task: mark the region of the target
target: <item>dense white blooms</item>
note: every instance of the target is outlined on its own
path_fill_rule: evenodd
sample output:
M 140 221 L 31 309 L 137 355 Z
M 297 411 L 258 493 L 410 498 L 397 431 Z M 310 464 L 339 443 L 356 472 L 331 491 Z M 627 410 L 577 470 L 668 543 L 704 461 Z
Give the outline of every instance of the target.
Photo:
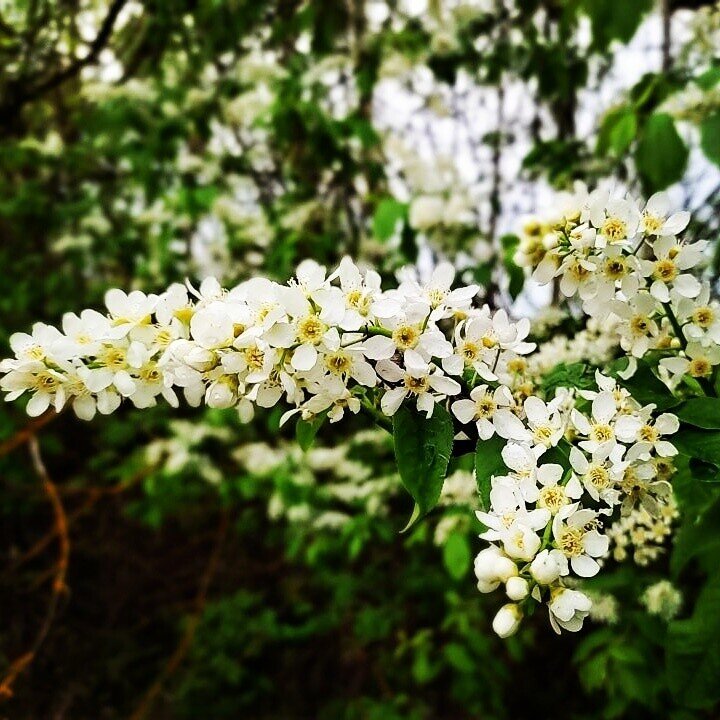
M 645 566 L 659 557 L 664 551 L 664 547 L 673 530 L 673 524 L 679 513 L 673 496 L 669 493 L 666 503 L 660 504 L 656 502 L 656 497 L 652 493 L 653 489 L 648 482 L 647 487 L 639 483 L 635 492 L 640 495 L 641 506 L 620 517 L 608 529 L 607 534 L 610 541 L 610 556 L 621 563 L 629 558 L 638 565 Z M 649 507 L 652 513 L 648 511 L 645 507 Z
M 577 296 L 585 313 L 608 328 L 607 337 L 615 336 L 624 351 L 639 359 L 651 350 L 674 350 L 673 356 L 662 359 L 660 364 L 674 386 L 687 374 L 703 382 L 709 378 L 720 363 L 720 319 L 718 303 L 710 298 L 710 287 L 692 274 L 706 259 L 707 241 L 687 242 L 678 236 L 688 225 L 691 216 L 686 211 L 671 213 L 667 194 L 654 194 L 644 206 L 629 197 L 613 197 L 605 190 L 590 192 L 579 182 L 574 192 L 560 196 L 552 213 L 526 221 L 515 260 L 518 264 L 532 269 L 534 278 L 541 283 L 557 282 L 562 295 L 570 299 Z
M 175 406 L 178 392 L 191 404 L 236 409 L 244 422 L 259 408 L 288 404 L 282 423 L 295 415 L 308 421 L 326 415 L 332 423 L 363 409 L 382 425 L 405 404 L 430 419 L 439 404 L 451 413 L 456 441 L 477 440 L 479 457 L 486 440 L 496 453 L 499 439 L 504 469 L 489 479 L 483 510 L 477 513 L 486 547 L 476 556 L 474 567 L 480 592 L 503 591 L 510 601 L 496 615 L 492 626 L 503 638 L 515 633 L 533 603 L 546 604 L 553 630 L 579 631 L 593 603 L 575 584 L 598 573 L 610 551 L 617 560 L 636 539 L 639 525 L 658 542 L 667 535 L 675 511 L 670 483 L 677 417 L 639 403 L 608 374 L 596 373 L 594 386 L 542 388 L 542 376 L 565 358 L 609 358 L 619 345 L 632 358 L 623 378 L 649 350 L 663 349 L 658 373 L 672 389 L 687 375 L 707 383 L 720 362 L 720 309 L 691 271 L 703 258 L 705 243 L 686 244 L 675 236 L 689 223 L 687 213 L 670 213 L 666 196 L 655 195 L 644 205 L 579 186 L 574 194 L 560 196 L 554 217 L 528 223 L 516 257 L 519 263 L 532 267 L 539 282 L 555 281 L 568 300 L 577 297 L 591 320 L 584 335 L 552 341 L 533 356 L 529 320 L 512 321 L 505 311 L 473 306 L 479 286 L 456 286 L 454 266 L 441 262 L 425 282 L 412 269 L 401 273 L 398 287 L 383 291 L 378 273 L 362 270 L 346 257 L 332 273 L 312 260 L 302 262 L 287 285 L 256 277 L 226 291 L 212 278 L 196 289 L 175 284 L 161 295 L 111 290 L 106 295 L 107 315 L 90 310 L 64 316 L 62 331 L 40 323 L 10 338 L 15 357 L 0 363 L 1 385 L 10 400 L 29 393 L 27 412 L 32 415 L 70 405 L 81 419 L 115 411 L 125 398 L 139 408 L 153 406 L 161 396 Z M 341 527 L 347 516 L 331 511 L 313 520 L 319 528 Z M 410 212 L 418 226 L 430 222 L 430 201 Z
M 504 583 L 509 600 L 548 603 L 552 627 L 557 630 L 579 630 L 592 605 L 584 594 L 568 589 L 565 582 L 598 574 L 602 558 L 608 554 L 610 539 L 603 529 L 606 519 L 628 502 L 628 510 L 645 495 L 661 510 L 669 502 L 654 459 L 667 463 L 661 452 L 675 453 L 673 445 L 665 446 L 660 434 L 677 431 L 677 419 L 667 414 L 651 419 L 653 406 L 641 407 L 609 377 L 596 373 L 597 391 L 558 390 L 554 398 L 546 402 L 534 396 L 510 405 L 512 409 L 496 408 L 493 416 L 507 412 L 497 432 L 509 441 L 501 453 L 508 473 L 492 476 L 488 510 L 476 514 L 486 529 L 480 536 L 493 544 L 479 554 L 474 565 L 480 591 L 489 593 Z M 635 492 L 637 479 L 652 467 L 643 494 Z M 645 429 L 663 428 L 652 435 Z M 484 393 L 487 404 L 493 397 Z M 553 462 L 545 459 L 551 454 Z
M 460 423 L 476 423 L 479 437 L 497 435 L 509 441 L 502 454 L 508 473 L 491 477 L 490 507 L 477 514 L 493 550 L 483 550 L 476 568 L 479 589 L 487 593 L 505 583 L 505 595 L 521 604 L 546 601 L 554 630 L 579 630 L 591 609 L 591 599 L 574 586 L 583 578 L 595 575 L 608 555 L 623 561 L 632 546 L 636 562 L 644 564 L 659 555 L 677 512 L 670 483 L 676 450 L 671 437 L 680 427 L 675 415 L 655 412 L 654 405 L 641 406 L 609 376 L 596 373 L 597 390 L 556 389 L 554 397 L 538 397 L 538 382 L 560 362 L 610 360 L 619 346 L 632 358 L 622 377 L 632 376 L 639 360 L 652 350 L 663 350 L 657 372 L 672 391 L 687 375 L 699 381 L 701 391 L 710 392 L 720 361 L 720 316 L 707 284 L 697 280 L 692 271 L 704 261 L 706 242 L 687 243 L 677 237 L 689 224 L 689 213 L 671 213 L 667 196 L 657 193 L 643 206 L 626 197 L 615 198 L 605 191 L 589 192 L 579 184 L 574 193 L 561 195 L 552 214 L 527 221 L 515 261 L 534 270 L 534 278 L 542 283 L 554 282 L 569 302 L 576 298 L 590 321 L 580 337 L 552 339 L 509 378 L 474 387 L 470 399 L 458 399 L 451 406 Z M 516 564 L 511 583 L 490 572 L 504 558 Z M 521 598 L 521 580 L 528 582 L 529 597 Z

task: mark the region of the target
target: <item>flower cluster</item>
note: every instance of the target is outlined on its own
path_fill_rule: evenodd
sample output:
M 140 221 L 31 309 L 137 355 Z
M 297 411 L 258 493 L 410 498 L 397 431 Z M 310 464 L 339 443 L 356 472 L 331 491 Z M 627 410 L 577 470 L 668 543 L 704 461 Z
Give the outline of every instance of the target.
M 478 515 L 488 545 L 474 562 L 480 591 L 489 592 L 503 585 L 509 600 L 493 623 L 499 635 L 511 635 L 534 603 L 546 603 L 553 629 L 579 630 L 592 605 L 575 583 L 598 572 L 611 543 L 603 527 L 615 512 L 626 516 L 638 505 L 653 517 L 661 516 L 673 496 L 667 479 L 675 449 L 667 438 L 679 429 L 676 417 L 639 404 L 610 377 L 597 372 L 595 390 L 561 387 L 546 397 L 539 382 L 545 360 L 533 364 L 529 320 L 511 321 L 506 312 L 472 305 L 479 286 L 456 286 L 453 266 L 442 262 L 425 282 L 412 271 L 404 273 L 397 288 L 384 290 L 377 272 L 362 270 L 346 257 L 332 273 L 310 259 L 298 265 L 295 277 L 284 285 L 258 276 L 225 291 L 211 278 L 198 288 L 176 284 L 160 295 L 111 290 L 106 295 L 107 315 L 90 310 L 64 316 L 61 330 L 42 324 L 10 338 L 15 357 L 2 362 L 0 386 L 12 400 L 28 392 L 27 412 L 33 415 L 70 405 L 82 419 L 116 410 L 124 397 L 138 408 L 153 406 L 161 396 L 175 406 L 180 392 L 191 405 L 237 409 L 243 421 L 251 420 L 257 407 L 270 408 L 282 401 L 290 406 L 281 422 L 296 414 L 308 421 L 325 415 L 332 423 L 363 409 L 382 425 L 404 404 L 429 418 L 440 403 L 452 417 L 456 440 L 479 439 L 479 457 L 485 441 L 499 437 L 506 471 L 489 478 L 487 505 Z M 701 258 L 703 244 L 684 245 L 673 236 L 688 224 L 685 215 L 665 216 L 662 198 L 654 197 L 642 214 L 632 203 L 580 192 L 566 198 L 562 219 L 541 226 L 537 247 L 525 238 L 519 250 L 543 280 L 557 277 L 566 296 L 579 295 L 594 321 L 616 329 L 623 347 L 638 357 L 653 347 L 678 345 L 661 363 L 669 375 L 707 376 L 700 361 L 717 349 L 715 311 L 704 288 L 686 271 Z M 638 345 L 639 312 L 646 312 L 645 344 Z
M 607 534 L 610 540 L 612 559 L 622 563 L 630 556 L 637 565 L 645 566 L 657 559 L 664 551 L 664 547 L 673 530 L 673 524 L 679 514 L 678 508 L 673 496 L 669 493 L 666 504 L 660 505 L 653 514 L 642 506 L 635 509 L 627 515 L 620 517 L 608 530 Z M 643 499 L 648 500 L 651 496 L 646 495 Z
M 614 198 L 605 190 L 588 191 L 579 183 L 573 193 L 560 196 L 555 216 L 528 220 L 515 260 L 521 265 L 534 269 L 534 278 L 544 285 L 554 280 L 566 298 L 578 297 L 586 314 L 600 322 L 614 324 L 620 347 L 634 359 L 641 358 L 651 350 L 674 351 L 660 361 L 660 369 L 673 387 L 687 374 L 702 383 L 708 381 L 720 363 L 720 304 L 710 298 L 710 288 L 690 272 L 705 260 L 706 241 L 687 242 L 677 236 L 687 228 L 690 217 L 688 212 L 669 213 L 669 198 L 663 193 L 654 194 L 643 208 L 631 198 Z
M 658 616 L 666 622 L 672 620 L 679 612 L 682 606 L 683 600 L 682 593 L 667 580 L 661 580 L 646 588 L 640 599 L 642 603 L 650 614 Z
M 124 397 L 141 409 L 155 404 L 160 395 L 175 406 L 179 390 L 192 406 L 204 401 L 211 407 L 237 407 L 243 419 L 251 419 L 255 406 L 272 407 L 283 398 L 293 407 L 285 418 L 298 411 L 306 419 L 327 412 L 331 421 L 340 419 L 346 410 L 357 413 L 362 406 L 391 417 L 406 398 L 429 418 L 436 404 L 460 395 L 466 374 L 492 383 L 534 345 L 525 342 L 530 322 L 511 323 L 506 313 L 471 307 L 479 287 L 473 285 L 452 289 L 454 270 L 449 264 L 440 264 L 426 284 L 409 274 L 396 289 L 382 291 L 377 272 L 363 273 L 346 257 L 332 275 L 314 261 L 303 261 L 292 281 L 284 285 L 256 277 L 225 292 L 214 279 L 205 280 L 198 290 L 175 283 L 161 296 L 113 289 L 106 294 L 107 315 L 91 310 L 64 316 L 61 330 L 38 322 L 30 334 L 18 333 L 10 338 L 15 357 L 0 364 L 8 401 L 29 392 L 28 413 L 37 416 L 52 406 L 59 412 L 67 403 L 84 419 L 114 411 Z
M 501 454 L 508 473 L 492 477 L 489 509 L 476 515 L 486 529 L 480 536 L 491 543 L 474 561 L 479 590 L 488 593 L 503 585 L 510 602 L 502 608 L 494 622 L 496 633 L 505 636 L 515 633 L 529 604 L 546 602 L 552 626 L 558 632 L 579 630 L 592 605 L 588 597 L 574 587 L 576 579 L 591 577 L 600 571 L 600 561 L 609 551 L 609 538 L 602 527 L 617 509 L 627 514 L 640 499 L 648 506 L 663 508 L 669 494 L 669 484 L 658 477 L 658 462 L 678 452 L 664 437 L 678 430 L 677 418 L 667 413 L 653 418 L 653 406 L 642 407 L 611 378 L 596 373 L 597 391 L 560 389 L 548 403 L 533 395 L 525 399 L 521 409 L 498 406 L 493 415 L 494 432 L 508 441 Z

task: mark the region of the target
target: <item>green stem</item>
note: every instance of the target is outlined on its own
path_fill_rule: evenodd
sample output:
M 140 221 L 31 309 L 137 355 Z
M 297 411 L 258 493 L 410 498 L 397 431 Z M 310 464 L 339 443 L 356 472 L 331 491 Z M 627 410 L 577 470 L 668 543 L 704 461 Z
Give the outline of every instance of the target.
M 390 433 L 392 433 L 392 422 L 389 417 L 380 412 L 366 397 L 360 398 L 362 407 L 363 407 L 378 425 Z
M 682 327 L 669 302 L 667 303 L 662 303 L 664 309 L 667 317 L 670 322 L 674 332 L 680 343 L 683 350 L 686 350 L 688 344 L 683 332 Z M 697 379 L 701 389 L 706 396 L 715 396 L 713 381 L 706 377 L 699 377 Z
M 388 329 L 377 326 L 370 326 L 366 328 L 368 335 L 381 335 L 387 337 L 392 337 L 392 332 Z
M 682 330 L 682 328 L 669 302 L 663 302 L 662 305 L 671 324 L 674 332 L 681 345 L 682 349 L 685 350 L 687 346 L 687 341 Z
M 542 539 L 542 544 L 540 550 L 546 549 L 550 545 L 551 539 L 552 528 L 553 520 L 552 516 L 546 527 Z

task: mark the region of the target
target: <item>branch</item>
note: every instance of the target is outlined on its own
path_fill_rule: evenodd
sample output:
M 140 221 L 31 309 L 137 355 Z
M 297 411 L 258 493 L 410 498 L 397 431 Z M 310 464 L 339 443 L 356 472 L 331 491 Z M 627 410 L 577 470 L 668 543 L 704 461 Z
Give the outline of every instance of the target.
M 195 608 L 187 623 L 183 636 L 163 669 L 152 685 L 148 689 L 129 720 L 142 720 L 148 716 L 166 681 L 175 673 L 182 663 L 190 649 L 206 603 L 209 586 L 216 572 L 229 524 L 228 512 L 223 511 L 218 528 L 215 544 L 200 582 L 195 600 Z
M 67 515 L 67 527 L 69 528 L 83 515 L 88 511 L 102 498 L 118 495 L 137 485 L 156 469 L 155 464 L 142 470 L 134 475 L 130 480 L 106 487 L 62 488 L 62 495 L 75 494 L 75 491 L 87 493 L 87 497 L 83 503 L 71 513 Z M 56 523 L 52 528 L 22 555 L 9 566 L 8 572 L 13 572 L 26 563 L 42 553 L 58 534 L 58 528 Z
M 51 410 L 34 419 L 23 428 L 10 437 L 0 443 L 0 458 L 8 454 L 18 447 L 29 441 L 43 427 L 54 420 L 59 413 Z
M 66 589 L 66 579 L 70 553 L 67 518 L 56 487 L 50 477 L 42 459 L 38 442 L 35 436 L 31 435 L 27 440 L 28 441 L 32 465 L 53 508 L 55 530 L 59 541 L 59 553 L 51 589 L 51 594 L 44 620 L 30 649 L 12 662 L 8 671 L 0 683 L 0 703 L 7 700 L 13 696 L 13 685 L 21 673 L 27 669 L 36 657 L 50 630 L 57 610 L 59 599 Z
M 97 35 L 90 45 L 88 53 L 82 58 L 77 59 L 65 68 L 57 71 L 49 77 L 32 86 L 27 77 L 21 77 L 7 93 L 7 97 L 0 106 L 0 118 L 10 113 L 17 115 L 21 107 L 26 103 L 57 87 L 78 74 L 85 67 L 95 62 L 101 52 L 108 43 L 118 16 L 128 0 L 114 0 L 111 5 L 101 25 Z

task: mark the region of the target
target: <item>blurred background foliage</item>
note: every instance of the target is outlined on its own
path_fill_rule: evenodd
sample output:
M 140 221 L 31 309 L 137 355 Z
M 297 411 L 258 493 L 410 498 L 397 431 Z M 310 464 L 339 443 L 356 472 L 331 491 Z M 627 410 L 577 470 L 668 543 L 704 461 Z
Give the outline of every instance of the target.
M 521 216 L 543 205 L 554 188 L 609 177 L 638 193 L 670 188 L 676 202 L 695 211 L 692 233 L 715 241 L 720 223 L 720 6 L 692 0 L 340 0 L 0 0 L 0 346 L 36 320 L 58 322 L 63 312 L 100 304 L 108 286 L 158 291 L 173 282 L 216 274 L 229 284 L 259 272 L 284 280 L 306 256 L 331 264 L 347 253 L 389 277 L 404 264 L 447 258 L 483 285 L 486 302 L 536 316 L 546 302 L 512 263 Z M 0 575 L 0 671 L 13 681 L 0 686 L 3 716 L 15 718 L 522 718 L 713 717 L 713 692 L 664 669 L 668 618 L 643 608 L 644 590 L 668 574 L 668 553 L 652 551 L 642 567 L 627 563 L 597 579 L 595 622 L 577 637 L 551 637 L 544 618 L 505 643 L 489 630 L 495 602 L 474 589 L 471 560 L 477 551 L 474 481 L 461 459 L 445 486 L 442 508 L 407 534 L 399 534 L 409 513 L 386 437 L 357 420 L 323 430 L 312 449 L 302 450 L 274 412 L 242 427 L 233 411 L 129 409 L 86 425 L 68 416 L 43 428 L 38 441 L 68 522 L 68 572 L 52 612 L 47 609 L 58 557 L 57 517 L 28 456 L 22 408 L 0 407 L 0 461 L 3 566 Z M 682 510 L 695 519 L 714 497 L 681 466 L 675 481 Z M 684 617 L 693 609 L 703 568 L 702 562 L 676 561 L 676 580 L 685 591 Z M 537 337 L 579 332 L 576 320 L 546 315 Z M 718 591 L 709 584 L 696 605 L 713 607 Z M 681 633 L 692 620 L 677 620 L 673 632 Z

